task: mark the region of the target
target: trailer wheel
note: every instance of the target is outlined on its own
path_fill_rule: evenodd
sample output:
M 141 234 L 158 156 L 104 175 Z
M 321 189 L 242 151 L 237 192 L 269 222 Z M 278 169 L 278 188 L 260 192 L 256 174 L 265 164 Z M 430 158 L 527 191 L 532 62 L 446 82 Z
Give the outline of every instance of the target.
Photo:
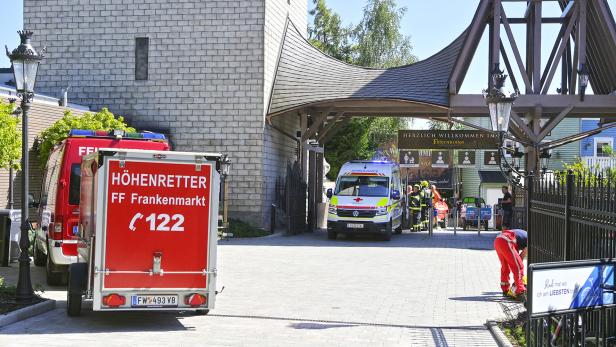
M 69 266 L 67 293 L 67 312 L 68 316 L 79 316 L 81 312 L 83 290 L 85 287 L 87 272 L 87 263 L 74 263 Z
M 36 240 L 33 247 L 34 249 L 33 256 L 35 265 L 40 267 L 45 266 L 47 262 L 47 258 L 46 254 L 42 252 L 38 246 L 36 244 Z
M 209 309 L 199 309 L 195 311 L 195 314 L 198 315 L 207 315 L 209 313 Z

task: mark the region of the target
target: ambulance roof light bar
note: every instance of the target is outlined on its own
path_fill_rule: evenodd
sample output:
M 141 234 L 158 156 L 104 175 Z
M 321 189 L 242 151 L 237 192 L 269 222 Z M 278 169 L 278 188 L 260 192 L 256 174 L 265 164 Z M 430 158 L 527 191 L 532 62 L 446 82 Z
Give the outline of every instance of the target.
M 114 138 L 119 139 L 123 137 L 131 139 L 144 139 L 158 141 L 166 141 L 166 138 L 164 134 L 147 132 L 143 132 L 139 133 L 135 132 L 127 132 L 118 129 L 110 131 L 98 130 L 92 130 L 72 129 L 69 133 L 69 137 L 97 137 Z

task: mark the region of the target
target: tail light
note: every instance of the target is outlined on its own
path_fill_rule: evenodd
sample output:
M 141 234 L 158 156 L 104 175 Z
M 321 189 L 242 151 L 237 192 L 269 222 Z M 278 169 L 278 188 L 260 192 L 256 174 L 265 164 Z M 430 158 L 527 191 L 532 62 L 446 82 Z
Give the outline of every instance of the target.
M 113 307 L 117 307 L 125 305 L 126 301 L 125 297 L 115 293 L 103 297 L 102 300 L 102 304 L 106 306 Z
M 186 305 L 190 305 L 192 307 L 198 307 L 206 304 L 207 300 L 206 296 L 199 294 L 191 294 L 186 296 L 184 301 Z
M 51 239 L 56 240 L 62 240 L 63 238 L 62 232 L 63 224 L 63 220 L 61 217 L 57 217 L 55 222 L 50 225 L 50 233 Z

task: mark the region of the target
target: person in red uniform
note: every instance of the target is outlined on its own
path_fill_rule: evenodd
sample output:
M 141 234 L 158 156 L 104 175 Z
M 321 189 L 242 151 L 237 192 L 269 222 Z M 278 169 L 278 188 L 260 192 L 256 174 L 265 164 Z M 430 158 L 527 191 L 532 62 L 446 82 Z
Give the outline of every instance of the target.
M 508 225 L 503 225 L 503 232 L 497 236 L 494 242 L 495 249 L 501 264 L 501 280 L 500 284 L 504 296 L 512 296 L 517 299 L 526 300 L 525 273 L 523 260 L 527 252 L 528 236 L 526 231 L 519 229 L 508 229 Z M 509 281 L 510 273 L 513 273 L 513 288 L 511 288 Z

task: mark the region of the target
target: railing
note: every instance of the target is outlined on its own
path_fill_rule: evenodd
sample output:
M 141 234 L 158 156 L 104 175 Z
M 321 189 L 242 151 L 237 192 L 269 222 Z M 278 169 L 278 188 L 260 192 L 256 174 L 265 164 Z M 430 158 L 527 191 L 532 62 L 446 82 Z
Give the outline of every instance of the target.
M 616 167 L 616 158 L 610 157 L 582 157 L 582 160 L 588 167 L 599 170 L 604 170 L 608 168 L 611 168 Z
M 529 237 L 528 264 L 574 260 L 616 258 L 616 180 L 608 173 L 598 173 L 584 176 L 574 175 L 571 171 L 567 174 L 557 175 L 553 179 L 547 180 L 534 179 L 528 183 L 530 201 L 528 233 Z M 527 346 L 616 346 L 616 308 L 592 308 L 565 314 L 553 315 L 529 320 L 527 328 Z

